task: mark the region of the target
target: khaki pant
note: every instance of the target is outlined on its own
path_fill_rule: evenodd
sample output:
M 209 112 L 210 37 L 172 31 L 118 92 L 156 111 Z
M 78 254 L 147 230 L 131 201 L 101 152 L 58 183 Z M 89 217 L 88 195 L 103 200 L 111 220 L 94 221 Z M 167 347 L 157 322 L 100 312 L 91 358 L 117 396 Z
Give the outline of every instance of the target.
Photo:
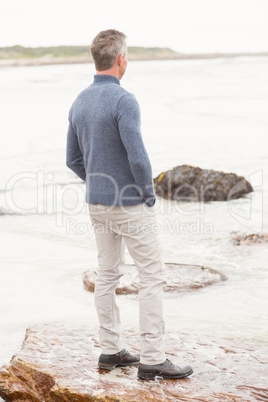
M 124 263 L 124 245 L 125 243 L 138 270 L 140 282 L 139 293 L 139 318 L 141 342 L 141 364 L 158 364 L 164 362 L 166 358 L 164 351 L 163 340 L 164 328 L 162 294 L 165 281 L 165 268 L 162 255 L 162 249 L 159 239 L 157 222 L 154 207 L 149 207 L 144 204 L 124 207 L 113 207 L 89 204 L 90 215 L 94 230 L 98 252 L 98 267 L 94 293 L 96 308 L 100 324 L 100 343 L 103 354 L 114 354 L 119 352 L 123 347 L 120 336 L 120 312 L 116 303 L 115 290 L 122 275 L 121 267 Z

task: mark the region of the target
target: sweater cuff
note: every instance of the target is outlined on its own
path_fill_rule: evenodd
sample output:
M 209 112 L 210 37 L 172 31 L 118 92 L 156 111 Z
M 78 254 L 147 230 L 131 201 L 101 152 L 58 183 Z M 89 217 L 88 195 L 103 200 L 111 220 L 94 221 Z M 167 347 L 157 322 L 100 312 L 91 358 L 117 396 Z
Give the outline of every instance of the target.
M 144 200 L 145 204 L 149 207 L 151 207 L 155 204 L 156 200 L 156 195 L 154 190 L 153 183 L 152 185 L 148 185 L 145 187 L 144 187 L 141 195 Z
M 145 204 L 149 207 L 153 207 L 156 201 L 156 197 L 152 196 L 145 199 Z

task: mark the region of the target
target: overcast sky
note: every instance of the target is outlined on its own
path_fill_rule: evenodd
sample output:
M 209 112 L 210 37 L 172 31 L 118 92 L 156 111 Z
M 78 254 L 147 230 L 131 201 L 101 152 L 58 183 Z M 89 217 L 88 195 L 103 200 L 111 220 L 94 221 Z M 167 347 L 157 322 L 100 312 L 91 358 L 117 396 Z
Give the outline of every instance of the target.
M 11 46 L 17 44 L 26 46 L 73 45 L 89 45 L 94 36 L 101 30 L 111 28 L 123 31 L 128 37 L 128 46 L 151 46 L 168 47 L 181 52 L 268 51 L 268 0 L 123 0 L 94 0 L 1 0 L 0 7 L 0 46 Z

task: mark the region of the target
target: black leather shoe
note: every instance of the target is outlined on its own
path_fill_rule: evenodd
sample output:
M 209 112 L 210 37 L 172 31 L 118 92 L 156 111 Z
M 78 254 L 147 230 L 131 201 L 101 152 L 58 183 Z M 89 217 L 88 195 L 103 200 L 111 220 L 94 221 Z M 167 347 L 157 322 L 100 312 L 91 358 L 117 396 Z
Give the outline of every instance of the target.
M 127 350 L 123 349 L 121 351 L 116 354 L 109 355 L 103 354 L 100 355 L 98 364 L 99 368 L 109 370 L 111 370 L 119 366 L 133 366 L 138 364 L 140 360 L 140 355 L 134 355 L 130 354 Z
M 140 363 L 138 370 L 138 378 L 145 380 L 153 380 L 157 377 L 161 377 L 164 379 L 179 379 L 187 377 L 193 373 L 192 367 L 188 366 L 181 368 L 179 366 L 175 366 L 170 360 L 166 359 L 166 361 L 160 364 L 156 365 L 148 365 Z

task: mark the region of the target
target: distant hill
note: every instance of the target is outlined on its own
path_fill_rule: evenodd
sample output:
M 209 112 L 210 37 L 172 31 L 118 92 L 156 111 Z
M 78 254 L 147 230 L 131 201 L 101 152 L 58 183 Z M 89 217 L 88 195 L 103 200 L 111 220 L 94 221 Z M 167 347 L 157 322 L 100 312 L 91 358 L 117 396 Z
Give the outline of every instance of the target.
M 56 58 L 59 57 L 75 57 L 73 56 L 82 57 L 89 57 L 90 53 L 89 46 L 68 46 L 46 47 L 38 47 L 34 48 L 30 47 L 25 47 L 18 45 L 10 47 L 0 47 L 0 59 L 2 59 L 37 58 L 48 56 Z
M 46 47 L 40 47 L 34 48 L 17 45 L 10 47 L 0 47 L 0 60 L 38 59 L 41 61 L 47 59 L 54 60 L 56 61 L 63 58 L 69 59 L 77 58 L 78 62 L 85 59 L 88 61 L 92 61 L 92 59 L 89 46 L 68 46 Z M 154 47 L 150 48 L 136 47 L 128 47 L 128 54 L 130 59 L 149 59 L 170 57 L 176 55 L 176 52 L 168 48 L 162 48 Z
M 10 47 L 0 47 L 0 66 L 9 66 L 32 65 L 51 64 L 74 63 L 85 63 L 93 61 L 90 52 L 90 46 L 67 46 L 45 47 L 38 47 L 34 48 L 17 45 Z M 139 47 L 128 47 L 128 56 L 129 60 L 153 60 L 176 59 L 193 59 L 212 58 L 227 57 L 250 56 L 268 56 L 268 53 L 254 53 L 220 54 L 216 53 L 210 54 L 186 54 L 178 53 L 169 48 L 165 48 L 153 47 L 149 48 Z

